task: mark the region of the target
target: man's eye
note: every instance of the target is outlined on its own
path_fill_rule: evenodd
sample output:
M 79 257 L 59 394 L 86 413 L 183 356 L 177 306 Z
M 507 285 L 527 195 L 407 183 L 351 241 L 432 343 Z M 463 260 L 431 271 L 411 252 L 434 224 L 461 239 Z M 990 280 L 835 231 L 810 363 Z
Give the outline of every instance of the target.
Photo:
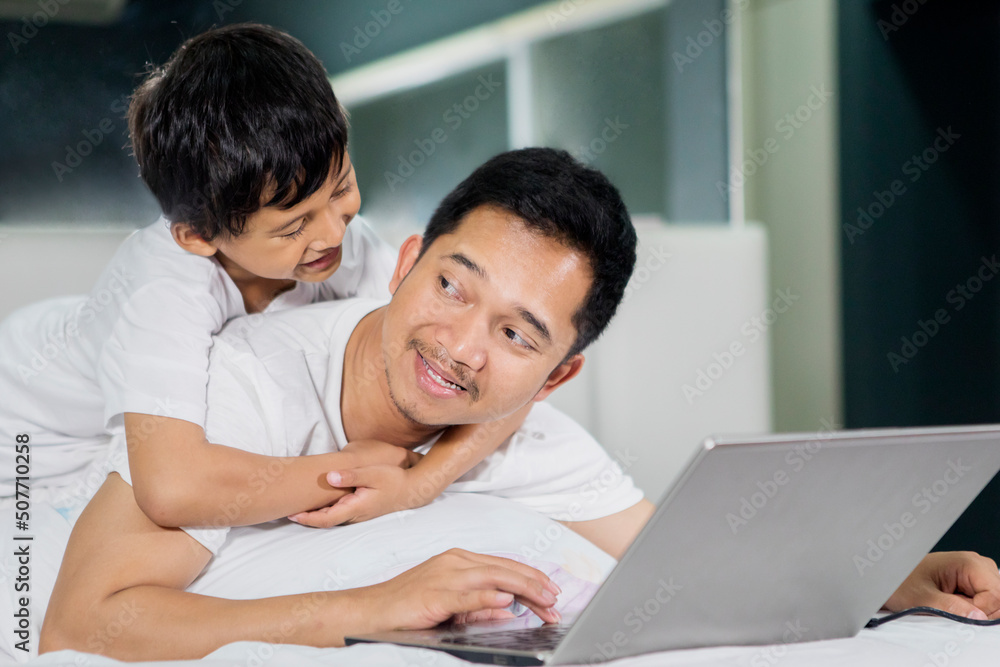
M 528 342 L 524 339 L 515 331 L 511 329 L 507 328 L 503 330 L 508 339 L 519 346 L 529 350 L 533 349 Z
M 451 296 L 457 297 L 458 293 L 457 289 L 445 278 L 442 276 L 439 278 L 441 289 Z

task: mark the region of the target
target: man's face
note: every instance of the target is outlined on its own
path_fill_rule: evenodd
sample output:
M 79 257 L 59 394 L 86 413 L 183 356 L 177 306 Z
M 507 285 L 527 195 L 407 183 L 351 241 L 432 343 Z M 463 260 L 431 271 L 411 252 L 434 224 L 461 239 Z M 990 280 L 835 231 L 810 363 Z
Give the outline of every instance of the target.
M 587 258 L 579 253 L 527 229 L 514 215 L 496 207 L 480 207 L 467 214 L 454 233 L 438 237 L 414 265 L 420 246 L 419 237 L 413 237 L 402 247 L 397 274 L 391 285 L 395 295 L 387 309 L 383 331 L 383 351 L 390 394 L 397 408 L 412 421 L 433 426 L 493 421 L 513 412 L 534 399 L 540 400 L 578 371 L 583 360 L 580 354 L 562 363 L 578 334 L 571 319 L 585 299 L 593 278 Z
M 218 238 L 211 242 L 222 256 L 218 257 L 231 275 L 247 278 L 287 279 L 308 282 L 320 282 L 326 280 L 339 268 L 342 257 L 341 246 L 348 224 L 358 212 L 361 201 L 353 168 L 349 156 L 345 153 L 341 172 L 333 173 L 332 164 L 330 176 L 321 188 L 294 207 L 286 209 L 275 206 L 263 208 L 248 218 L 245 232 L 236 238 Z

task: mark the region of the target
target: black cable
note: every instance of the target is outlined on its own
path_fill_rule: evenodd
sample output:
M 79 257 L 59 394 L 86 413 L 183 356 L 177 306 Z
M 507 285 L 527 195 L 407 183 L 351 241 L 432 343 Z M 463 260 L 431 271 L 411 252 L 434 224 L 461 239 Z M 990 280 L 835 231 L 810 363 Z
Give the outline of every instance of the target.
M 888 622 L 913 614 L 926 614 L 935 615 L 946 618 L 950 620 L 967 624 L 982 626 L 987 626 L 1000 625 L 1000 618 L 993 620 L 980 620 L 972 619 L 956 615 L 936 608 L 922 606 L 908 609 L 879 618 L 873 618 L 866 624 L 865 628 L 875 628 Z

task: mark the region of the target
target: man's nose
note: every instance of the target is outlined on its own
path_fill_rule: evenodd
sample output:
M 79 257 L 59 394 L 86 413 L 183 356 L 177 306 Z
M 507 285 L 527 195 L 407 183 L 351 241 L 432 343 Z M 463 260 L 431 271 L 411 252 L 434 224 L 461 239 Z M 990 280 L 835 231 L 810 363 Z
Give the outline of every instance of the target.
M 442 328 L 439 333 L 439 341 L 445 349 L 452 360 L 474 371 L 481 371 L 486 364 L 489 333 L 488 325 L 479 317 L 474 308 L 469 308 L 466 312 L 456 316 L 449 326 Z

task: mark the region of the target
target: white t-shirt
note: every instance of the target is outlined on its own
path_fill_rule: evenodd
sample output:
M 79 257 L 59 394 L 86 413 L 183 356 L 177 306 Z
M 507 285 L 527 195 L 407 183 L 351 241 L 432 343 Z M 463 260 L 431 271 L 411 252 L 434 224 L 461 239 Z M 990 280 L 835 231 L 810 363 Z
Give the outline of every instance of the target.
M 340 415 L 341 385 L 347 340 L 364 316 L 386 303 L 368 298 L 322 303 L 278 313 L 234 320 L 217 336 L 211 352 L 206 433 L 210 440 L 256 453 L 285 458 L 340 450 L 348 443 Z M 551 405 L 540 403 L 534 406 L 520 429 L 493 453 L 447 489 L 451 492 L 481 492 L 510 498 L 546 516 L 560 520 L 581 521 L 601 518 L 631 507 L 644 497 L 618 463 L 581 427 Z M 225 541 L 228 528 L 184 529 L 214 553 Z M 110 467 L 131 483 L 123 438 L 118 438 Z M 276 460 L 273 471 L 262 471 L 262 484 L 251 486 L 257 493 L 267 493 L 263 473 L 280 474 L 280 462 Z M 348 381 L 363 382 L 365 378 L 349 378 Z M 220 524 L 226 520 L 220 507 Z
M 152 414 L 181 419 L 204 426 L 209 352 L 213 337 L 231 318 L 246 314 L 241 293 L 217 260 L 185 252 L 173 239 L 164 218 L 132 235 L 123 243 L 89 295 L 50 300 L 18 310 L 0 325 L 0 497 L 13 494 L 15 435 L 28 433 L 32 448 L 31 474 L 33 488 L 65 486 L 108 445 L 109 432 L 119 429 L 124 412 Z M 386 298 L 396 254 L 359 216 L 348 225 L 342 248 L 342 264 L 329 280 L 321 283 L 299 283 L 273 300 L 267 313 L 320 301 L 355 296 Z

